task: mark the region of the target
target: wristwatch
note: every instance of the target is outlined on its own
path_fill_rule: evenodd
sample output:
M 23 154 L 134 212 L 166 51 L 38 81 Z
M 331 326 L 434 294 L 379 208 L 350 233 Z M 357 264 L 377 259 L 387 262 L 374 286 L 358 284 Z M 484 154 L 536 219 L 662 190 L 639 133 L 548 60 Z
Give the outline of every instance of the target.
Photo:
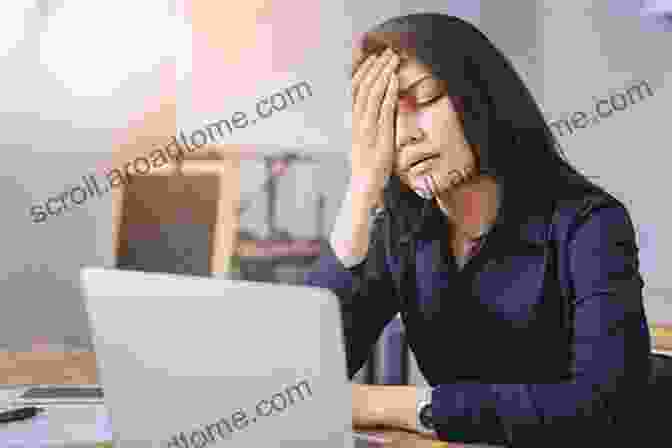
M 426 434 L 435 434 L 435 429 L 433 421 L 432 408 L 432 388 L 420 388 L 418 391 L 417 408 L 416 416 L 417 414 L 416 425 L 418 432 Z

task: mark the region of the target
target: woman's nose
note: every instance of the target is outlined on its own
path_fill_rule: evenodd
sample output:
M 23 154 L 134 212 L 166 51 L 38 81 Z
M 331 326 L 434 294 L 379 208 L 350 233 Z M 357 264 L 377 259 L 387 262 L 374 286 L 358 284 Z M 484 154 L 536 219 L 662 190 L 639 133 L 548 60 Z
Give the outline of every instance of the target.
M 418 124 L 418 120 L 414 113 L 402 112 L 400 111 L 397 115 L 397 130 L 396 134 L 397 138 L 397 149 L 400 150 L 410 144 L 414 144 L 420 142 L 425 137 L 425 133 Z

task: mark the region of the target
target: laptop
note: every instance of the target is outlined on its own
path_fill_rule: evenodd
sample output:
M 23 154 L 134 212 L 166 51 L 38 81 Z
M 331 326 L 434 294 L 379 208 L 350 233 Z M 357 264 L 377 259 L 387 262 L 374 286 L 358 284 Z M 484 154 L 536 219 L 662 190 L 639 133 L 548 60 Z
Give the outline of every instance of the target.
M 81 278 L 105 401 L 115 442 L 121 447 L 199 448 L 233 447 L 365 447 L 375 445 L 375 439 L 351 431 L 352 410 L 351 391 L 346 372 L 346 362 L 338 300 L 331 291 L 319 288 L 101 268 L 82 268 Z

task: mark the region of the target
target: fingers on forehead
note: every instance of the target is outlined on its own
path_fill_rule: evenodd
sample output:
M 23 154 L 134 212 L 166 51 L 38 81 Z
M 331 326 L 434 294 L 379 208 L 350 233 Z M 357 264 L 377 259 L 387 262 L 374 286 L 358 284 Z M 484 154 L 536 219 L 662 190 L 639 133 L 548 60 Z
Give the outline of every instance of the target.
M 385 49 L 390 48 L 399 56 L 402 61 L 413 58 L 416 41 L 415 33 L 409 32 L 397 32 L 393 33 L 385 32 L 370 32 L 354 34 L 352 41 L 352 73 L 354 74 L 368 56 L 375 54 L 380 55 Z
M 374 52 L 380 52 L 389 47 L 393 49 L 397 53 L 404 58 L 412 57 L 417 47 L 417 39 L 415 33 L 411 32 L 379 32 L 366 33 L 360 41 L 362 50 L 369 53 Z

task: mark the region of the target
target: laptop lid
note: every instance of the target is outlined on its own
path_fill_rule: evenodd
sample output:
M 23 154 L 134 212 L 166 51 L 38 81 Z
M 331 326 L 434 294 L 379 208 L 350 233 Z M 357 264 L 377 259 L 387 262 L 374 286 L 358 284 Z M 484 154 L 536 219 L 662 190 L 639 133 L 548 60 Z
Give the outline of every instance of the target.
M 347 379 L 340 313 L 336 296 L 327 289 L 98 268 L 83 268 L 81 277 L 102 385 L 115 439 L 122 447 L 147 446 L 167 448 L 242 447 L 351 447 L 353 442 L 350 430 L 352 415 L 351 389 Z

